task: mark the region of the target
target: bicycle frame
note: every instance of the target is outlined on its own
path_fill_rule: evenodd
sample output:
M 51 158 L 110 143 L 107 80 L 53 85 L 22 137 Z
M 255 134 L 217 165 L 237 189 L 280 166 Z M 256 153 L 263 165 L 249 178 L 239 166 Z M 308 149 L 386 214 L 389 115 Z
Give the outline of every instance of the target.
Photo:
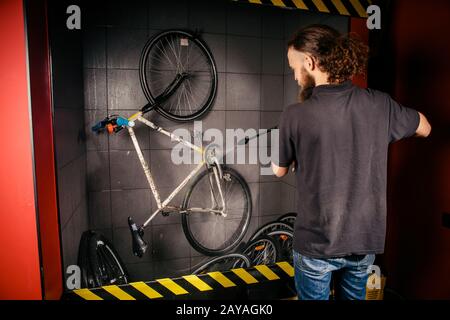
M 210 208 L 187 208 L 183 210 L 177 207 L 168 206 L 171 200 L 180 192 L 182 188 L 186 186 L 191 179 L 198 174 L 201 168 L 206 164 L 213 164 L 207 162 L 205 159 L 205 150 L 201 147 L 195 145 L 170 132 L 141 116 L 145 113 L 141 111 L 128 118 L 129 121 L 138 121 L 155 130 L 160 133 L 170 137 L 172 141 L 176 141 L 194 150 L 202 155 L 202 159 L 195 169 L 189 173 L 187 177 L 174 189 L 166 199 L 161 202 L 160 196 L 155 184 L 147 162 L 145 160 L 132 126 L 127 126 L 128 132 L 132 140 L 135 149 L 138 155 L 139 160 L 142 166 L 151 190 L 156 202 L 158 208 L 155 210 L 142 226 L 144 228 L 149 224 L 154 217 L 165 209 L 169 209 L 183 213 L 191 211 L 209 213 L 216 213 L 226 217 L 225 211 L 226 211 L 225 203 L 219 177 L 220 165 L 216 158 L 212 159 L 216 166 L 212 167 L 222 203 L 222 210 L 217 210 Z

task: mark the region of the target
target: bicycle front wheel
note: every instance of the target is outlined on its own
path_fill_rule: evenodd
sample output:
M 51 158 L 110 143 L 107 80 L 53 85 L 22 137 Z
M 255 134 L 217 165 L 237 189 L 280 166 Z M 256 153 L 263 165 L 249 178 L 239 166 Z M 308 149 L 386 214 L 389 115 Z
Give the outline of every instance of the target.
M 212 168 L 206 170 L 197 176 L 197 177 L 188 189 L 183 202 L 183 209 L 187 210 L 182 214 L 182 221 L 183 229 L 187 239 L 193 248 L 199 252 L 206 255 L 220 255 L 228 252 L 237 246 L 245 235 L 249 225 L 252 209 L 252 204 L 250 191 L 248 185 L 238 172 L 228 167 L 222 167 L 223 177 L 220 181 L 221 188 L 225 204 L 224 215 L 216 212 L 222 209 L 221 198 Z M 215 211 L 197 211 L 193 208 L 201 208 L 210 209 Z
M 211 107 L 215 98 L 217 90 L 217 69 L 212 55 L 206 44 L 196 35 L 180 30 L 169 30 L 161 33 L 149 40 L 142 51 L 140 62 L 140 79 L 142 88 L 148 101 L 152 103 L 157 102 L 156 111 L 172 121 L 191 121 L 204 115 Z M 182 75 L 182 79 L 176 86 L 173 81 Z M 160 95 L 167 96 L 161 101 L 156 101 Z M 171 94 L 165 95 L 168 91 Z

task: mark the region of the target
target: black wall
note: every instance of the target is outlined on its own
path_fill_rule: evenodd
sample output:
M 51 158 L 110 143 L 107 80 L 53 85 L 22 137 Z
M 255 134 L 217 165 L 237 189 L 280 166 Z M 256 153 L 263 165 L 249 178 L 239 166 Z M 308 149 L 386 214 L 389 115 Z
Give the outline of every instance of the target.
M 63 274 L 68 266 L 77 264 L 78 245 L 81 235 L 89 226 L 87 190 L 86 186 L 87 176 L 87 163 L 86 140 L 84 127 L 84 96 L 82 34 L 80 30 L 68 30 L 66 26 L 66 7 L 77 2 L 49 1 L 49 22 L 50 50 L 52 66 L 53 111 L 55 151 L 56 157 L 59 217 L 62 245 L 63 267 Z

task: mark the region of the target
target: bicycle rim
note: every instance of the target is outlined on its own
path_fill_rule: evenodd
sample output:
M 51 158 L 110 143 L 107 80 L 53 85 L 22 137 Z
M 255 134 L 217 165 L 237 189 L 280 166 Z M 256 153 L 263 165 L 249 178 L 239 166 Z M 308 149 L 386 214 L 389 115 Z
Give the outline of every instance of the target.
M 207 46 L 197 37 L 185 31 L 173 30 L 163 32 L 151 39 L 144 48 L 140 63 L 141 86 L 149 102 L 155 102 L 155 98 L 165 91 L 173 81 L 177 75 L 184 73 L 188 75 L 166 100 L 157 105 L 155 110 L 167 118 L 177 121 L 189 121 L 201 117 L 212 106 L 217 90 L 217 72 L 214 60 Z
M 217 255 L 225 253 L 237 246 L 247 231 L 251 215 L 252 207 L 250 192 L 248 186 L 240 175 L 232 169 L 223 167 L 223 178 L 221 184 L 226 206 L 226 218 L 219 214 L 207 212 L 191 212 L 182 214 L 182 221 L 185 234 L 192 247 L 201 253 L 208 255 Z M 183 203 L 183 208 L 205 208 L 220 209 L 219 203 L 221 199 L 213 175 L 212 168 L 201 173 L 188 190 Z

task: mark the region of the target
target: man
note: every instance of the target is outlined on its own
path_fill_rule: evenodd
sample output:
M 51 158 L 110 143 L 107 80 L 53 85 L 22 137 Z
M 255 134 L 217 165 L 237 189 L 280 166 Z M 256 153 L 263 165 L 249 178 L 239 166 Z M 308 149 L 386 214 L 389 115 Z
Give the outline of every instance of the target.
M 389 143 L 411 136 L 426 137 L 430 134 L 431 127 L 424 115 L 419 112 L 396 103 L 389 95 L 375 90 L 359 88 L 349 81 L 354 75 L 364 72 L 367 60 L 368 48 L 360 41 L 341 35 L 329 26 L 315 25 L 299 30 L 288 44 L 288 60 L 300 88 L 300 103 L 288 106 L 281 115 L 279 127 L 279 161 L 271 166 L 277 177 L 286 175 L 290 166 L 297 172 L 298 208 L 294 237 L 294 253 L 295 281 L 299 299 L 325 300 L 329 298 L 331 273 L 339 270 L 339 280 L 336 287 L 337 296 L 343 299 L 365 299 L 368 269 L 373 263 L 376 255 L 384 252 L 386 225 L 386 201 L 387 155 Z

